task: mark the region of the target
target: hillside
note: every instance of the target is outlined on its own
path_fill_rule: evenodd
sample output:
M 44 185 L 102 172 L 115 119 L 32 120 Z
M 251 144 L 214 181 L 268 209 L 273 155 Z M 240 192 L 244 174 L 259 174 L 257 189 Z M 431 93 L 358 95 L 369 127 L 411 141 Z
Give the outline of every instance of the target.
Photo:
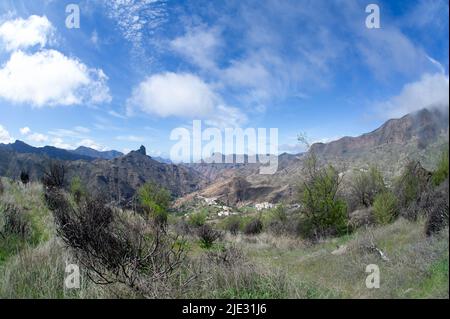
M 407 115 L 399 119 L 391 119 L 375 130 L 357 137 L 345 137 L 329 143 L 319 143 L 311 145 L 311 151 L 316 153 L 322 163 L 330 163 L 336 167 L 342 172 L 350 175 L 355 169 L 366 168 L 370 165 L 376 165 L 384 173 L 386 178 L 390 179 L 399 174 L 406 163 L 411 160 L 419 160 L 428 171 L 434 169 L 438 155 L 448 143 L 448 112 L 437 109 L 424 109 L 418 112 Z M 274 175 L 266 176 L 258 173 L 258 164 L 193 164 L 193 168 L 215 181 L 197 194 L 207 197 L 217 197 L 236 206 L 242 200 L 242 204 L 266 201 L 272 202 L 289 201 L 295 200 L 297 186 L 301 180 L 303 173 L 303 154 L 294 155 L 282 153 L 279 157 L 279 165 L 278 170 Z M 230 191 L 224 195 L 224 187 Z M 237 177 L 241 182 L 235 183 Z M 243 198 L 240 194 L 247 194 Z

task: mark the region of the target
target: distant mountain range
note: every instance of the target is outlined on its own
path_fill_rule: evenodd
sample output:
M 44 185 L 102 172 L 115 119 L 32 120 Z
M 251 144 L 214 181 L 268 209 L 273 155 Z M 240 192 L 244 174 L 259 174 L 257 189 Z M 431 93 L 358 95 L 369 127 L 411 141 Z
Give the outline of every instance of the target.
M 98 151 L 89 147 L 81 146 L 76 149 L 71 151 L 72 153 L 97 159 L 113 159 L 125 155 L 121 152 L 113 150 L 107 151 Z
M 206 197 L 215 197 L 231 205 L 242 203 L 291 201 L 295 196 L 297 186 L 302 177 L 304 154 L 282 154 L 278 156 L 278 171 L 272 175 L 260 175 L 258 163 L 230 164 L 210 164 L 203 162 L 199 163 L 174 165 L 168 160 L 147 156 L 144 147 L 125 155 L 117 151 L 100 152 L 86 147 L 80 147 L 75 150 L 65 150 L 49 146 L 41 147 L 33 147 L 21 141 L 10 144 L 0 144 L 0 175 L 18 179 L 22 170 L 29 172 L 32 179 L 40 179 L 49 161 L 55 159 L 64 161 L 69 179 L 78 175 L 91 191 L 99 191 L 112 200 L 127 204 L 140 186 L 148 181 L 152 181 L 167 189 L 181 202 L 191 200 L 196 194 Z M 355 169 L 364 168 L 371 164 L 377 165 L 386 176 L 393 176 L 399 173 L 409 159 L 419 160 L 428 169 L 433 169 L 437 156 L 448 143 L 448 112 L 436 109 L 425 109 L 398 119 L 389 120 L 377 129 L 357 137 L 345 137 L 329 143 L 319 143 L 312 145 L 310 150 L 316 153 L 322 163 L 331 163 L 344 172 L 350 172 Z

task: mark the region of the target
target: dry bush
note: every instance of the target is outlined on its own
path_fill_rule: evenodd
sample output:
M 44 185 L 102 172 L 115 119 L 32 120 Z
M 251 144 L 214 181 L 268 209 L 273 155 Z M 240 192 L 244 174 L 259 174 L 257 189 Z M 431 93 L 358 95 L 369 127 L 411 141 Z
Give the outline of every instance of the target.
M 201 226 L 197 229 L 197 235 L 200 241 L 200 246 L 203 248 L 208 249 L 212 247 L 214 243 L 214 242 L 223 237 L 223 235 L 221 232 L 214 229 L 213 229 L 210 225 L 206 224 Z
M 7 205 L 3 209 L 3 217 L 2 215 L 3 220 L 2 222 L 3 226 L 0 232 L 0 237 L 6 238 L 7 235 L 18 235 L 20 238 L 25 239 L 29 238 L 31 235 L 31 227 L 29 221 L 25 218 L 24 214 L 20 210 L 20 209 L 13 205 Z
M 29 183 L 30 179 L 29 174 L 28 172 L 22 171 L 20 175 L 21 182 L 25 185 Z
M 181 289 L 193 279 L 181 271 L 186 256 L 185 247 L 178 237 L 170 237 L 162 227 L 149 224 L 142 218 L 127 218 L 107 205 L 102 198 L 89 198 L 78 207 L 72 207 L 68 201 L 65 194 L 58 190 L 48 191 L 47 200 L 50 208 L 53 212 L 57 226 L 57 232 L 67 246 L 71 248 L 79 261 L 88 271 L 89 279 L 98 284 L 109 284 L 120 283 L 125 285 L 143 297 L 149 298 L 170 296 L 175 293 L 175 289 Z
M 350 186 L 351 196 L 355 204 L 349 206 L 364 207 L 370 207 L 374 202 L 376 195 L 385 191 L 386 191 L 386 187 L 383 176 L 379 170 L 376 167 L 372 166 L 366 171 L 358 171 L 354 177 Z
M 262 221 L 258 218 L 254 218 L 256 219 L 253 219 L 246 225 L 244 229 L 244 233 L 247 235 L 255 235 L 261 233 L 262 229 L 263 229 L 263 225 Z
M 419 202 L 424 210 L 427 216 L 427 221 L 425 227 L 425 233 L 429 236 L 442 230 L 449 226 L 449 183 L 448 179 L 439 186 L 439 187 L 430 194 L 425 194 Z
M 48 189 L 59 188 L 63 188 L 65 185 L 66 170 L 64 165 L 65 164 L 54 161 L 53 161 L 49 163 L 48 167 L 44 172 L 44 176 L 42 180 L 44 186 Z

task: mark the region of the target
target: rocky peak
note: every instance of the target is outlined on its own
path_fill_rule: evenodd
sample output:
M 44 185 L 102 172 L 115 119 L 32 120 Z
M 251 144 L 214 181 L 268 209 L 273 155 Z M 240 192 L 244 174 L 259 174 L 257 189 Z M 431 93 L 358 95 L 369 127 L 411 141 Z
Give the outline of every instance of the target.
M 146 154 L 146 149 L 142 144 L 139 149 L 140 150 L 135 151 L 145 156 Z

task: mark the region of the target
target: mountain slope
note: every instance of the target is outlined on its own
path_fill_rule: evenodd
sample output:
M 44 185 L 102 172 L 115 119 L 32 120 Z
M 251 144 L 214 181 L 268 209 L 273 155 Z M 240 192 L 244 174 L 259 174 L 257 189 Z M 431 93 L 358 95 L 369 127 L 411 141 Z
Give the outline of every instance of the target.
M 444 112 L 437 109 L 424 109 L 418 112 L 407 115 L 399 119 L 390 120 L 375 130 L 357 137 L 347 137 L 328 143 L 318 143 L 311 146 L 311 151 L 315 152 L 322 164 L 329 163 L 338 168 L 348 178 L 352 173 L 354 169 L 366 168 L 372 164 L 378 166 L 388 180 L 399 174 L 406 163 L 411 160 L 419 160 L 427 170 L 433 170 L 438 155 L 448 143 L 448 112 Z M 304 154 L 283 154 L 278 157 L 279 163 L 277 172 L 272 175 L 260 175 L 258 169 L 258 164 L 197 164 L 191 166 L 211 178 L 214 182 L 197 193 L 205 197 L 214 197 L 230 204 L 246 204 L 265 201 L 275 202 L 284 201 L 295 201 L 297 185 L 302 181 Z M 237 177 L 240 183 L 235 183 Z M 183 204 L 183 198 L 178 201 Z M 225 195 L 224 189 L 229 190 Z
M 75 160 L 84 160 L 89 161 L 95 158 L 81 154 L 74 153 L 70 151 L 63 149 L 57 148 L 52 146 L 36 147 L 31 146 L 19 140 L 18 140 L 13 143 L 9 144 L 0 144 L 0 150 L 12 151 L 17 153 L 28 154 L 34 154 L 38 155 L 47 156 L 54 159 L 74 161 Z
M 107 151 L 98 151 L 89 147 L 81 146 L 76 149 L 69 152 L 83 156 L 86 156 L 97 159 L 113 159 L 124 155 L 124 154 L 118 151 L 113 150 Z

